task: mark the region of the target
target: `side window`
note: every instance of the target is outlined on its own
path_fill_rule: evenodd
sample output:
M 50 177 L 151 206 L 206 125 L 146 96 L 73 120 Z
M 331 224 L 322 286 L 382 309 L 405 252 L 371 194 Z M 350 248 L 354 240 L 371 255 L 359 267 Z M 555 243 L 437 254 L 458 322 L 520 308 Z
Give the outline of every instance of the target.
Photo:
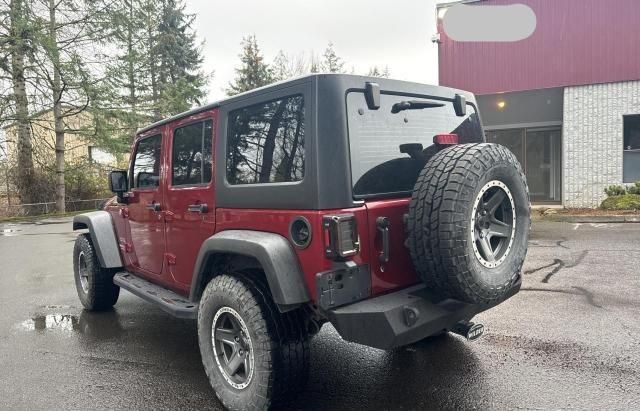
M 137 145 L 132 170 L 132 176 L 133 180 L 131 186 L 134 188 L 144 188 L 157 187 L 159 184 L 160 176 L 161 150 L 162 136 L 159 134 L 140 140 Z
M 178 128 L 174 131 L 172 155 L 172 186 L 203 184 L 210 183 L 212 174 L 212 132 L 213 124 L 211 120 L 200 122 Z
M 304 109 L 304 100 L 302 95 L 295 95 L 264 103 L 260 103 L 230 112 L 228 119 L 227 152 L 226 156 L 227 180 L 232 185 L 244 184 L 271 183 L 302 181 L 304 175 L 304 138 L 305 132 Z

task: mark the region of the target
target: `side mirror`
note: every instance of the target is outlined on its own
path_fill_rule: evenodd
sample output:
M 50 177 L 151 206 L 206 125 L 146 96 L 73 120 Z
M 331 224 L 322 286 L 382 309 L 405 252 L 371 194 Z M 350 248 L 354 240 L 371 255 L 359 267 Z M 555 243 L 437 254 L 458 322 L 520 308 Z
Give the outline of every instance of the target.
M 365 98 L 367 105 L 370 110 L 376 110 L 380 108 L 380 87 L 378 83 L 366 82 L 365 87 Z
M 456 93 L 453 104 L 455 112 L 457 116 L 462 117 L 466 115 L 466 99 L 463 95 L 457 94 Z
M 109 179 L 110 183 L 110 190 L 115 193 L 120 197 L 124 193 L 128 191 L 128 185 L 127 172 L 123 170 L 114 170 L 116 171 L 111 171 Z

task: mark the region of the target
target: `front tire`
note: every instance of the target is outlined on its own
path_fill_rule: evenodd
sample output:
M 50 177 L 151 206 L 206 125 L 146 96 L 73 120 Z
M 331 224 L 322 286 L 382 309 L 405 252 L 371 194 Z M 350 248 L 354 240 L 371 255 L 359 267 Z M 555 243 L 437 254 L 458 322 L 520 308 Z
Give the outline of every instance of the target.
M 120 288 L 113 283 L 114 270 L 101 267 L 89 234 L 82 234 L 77 237 L 74 245 L 73 262 L 75 282 L 78 296 L 85 309 L 92 311 L 102 311 L 110 309 L 118 300 Z
M 303 387 L 308 377 L 309 355 L 309 340 L 303 313 L 297 310 L 281 314 L 272 300 L 267 287 L 259 278 L 237 273 L 232 275 L 220 275 L 211 280 L 203 294 L 198 311 L 198 336 L 203 365 L 215 393 L 225 407 L 231 410 L 243 410 L 266 409 Z

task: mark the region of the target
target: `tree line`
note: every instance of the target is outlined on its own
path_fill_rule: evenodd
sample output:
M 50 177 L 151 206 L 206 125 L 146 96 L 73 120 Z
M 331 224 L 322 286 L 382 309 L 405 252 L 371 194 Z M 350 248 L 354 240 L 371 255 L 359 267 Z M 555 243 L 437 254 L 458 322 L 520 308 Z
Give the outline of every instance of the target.
M 198 41 L 193 26 L 196 16 L 187 12 L 183 0 L 0 0 L 0 127 L 11 125 L 15 131 L 16 161 L 11 178 L 22 203 L 45 201 L 39 174 L 46 168 L 55 176 L 55 198 L 57 211 L 65 212 L 65 178 L 69 165 L 65 163 L 66 137 L 76 135 L 113 153 L 126 152 L 138 128 L 152 121 L 179 113 L 204 102 L 208 84 L 214 73 L 203 66 L 202 43 Z M 291 56 L 281 51 L 268 63 L 259 47 L 256 35 L 244 37 L 235 77 L 225 90 L 229 96 L 302 74 L 317 72 L 346 72 L 346 64 L 330 42 L 321 57 L 312 53 L 308 59 L 301 55 Z M 55 136 L 55 164 L 38 164 L 34 151 L 35 129 L 51 131 Z M 389 68 L 372 66 L 368 75 L 389 77 Z M 84 121 L 71 121 L 80 116 Z
M 242 51 L 239 56 L 241 64 L 235 70 L 235 78 L 225 90 L 227 95 L 233 95 L 267 85 L 271 83 L 306 74 L 322 72 L 329 73 L 355 73 L 355 69 L 347 70 L 346 63 L 337 53 L 333 43 L 329 42 L 326 48 L 320 57 L 312 51 L 307 59 L 304 54 L 288 55 L 281 49 L 271 63 L 267 62 L 259 47 L 257 38 L 254 34 L 243 38 L 241 45 Z M 377 77 L 390 77 L 390 71 L 388 66 L 381 67 L 373 65 L 365 75 Z

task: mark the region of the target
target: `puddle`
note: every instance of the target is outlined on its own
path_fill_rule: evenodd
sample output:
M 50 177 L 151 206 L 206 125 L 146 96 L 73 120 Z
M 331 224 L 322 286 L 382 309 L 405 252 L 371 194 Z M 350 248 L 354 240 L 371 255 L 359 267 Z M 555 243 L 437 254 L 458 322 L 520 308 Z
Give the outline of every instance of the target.
M 58 314 L 50 314 L 48 315 L 44 315 L 36 316 L 19 324 L 19 328 L 27 331 L 42 330 L 49 330 L 76 331 L 80 329 L 79 319 L 76 315 Z
M 49 331 L 66 333 L 79 334 L 104 338 L 112 337 L 121 333 L 123 329 L 118 315 L 113 312 L 103 313 L 94 313 L 83 311 L 78 315 L 57 313 L 36 315 L 31 318 L 16 324 L 17 329 L 24 331 L 49 332 Z M 48 308 L 64 308 L 65 306 L 48 305 L 43 307 Z
M 0 231 L 0 236 L 14 236 L 19 235 L 16 233 L 23 230 L 18 229 L 6 228 L 5 228 L 1 230 Z

